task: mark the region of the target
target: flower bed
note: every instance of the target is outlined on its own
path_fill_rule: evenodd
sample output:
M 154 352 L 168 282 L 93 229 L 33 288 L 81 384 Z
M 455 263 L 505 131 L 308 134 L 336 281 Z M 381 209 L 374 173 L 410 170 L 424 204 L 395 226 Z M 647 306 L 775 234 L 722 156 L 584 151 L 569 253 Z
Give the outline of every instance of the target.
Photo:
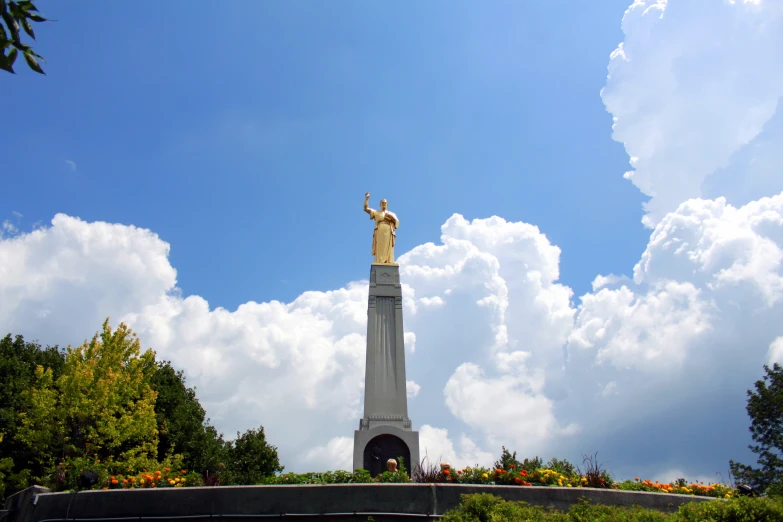
M 203 486 L 202 477 L 196 473 L 190 473 L 186 470 L 171 470 L 169 467 L 162 470 L 156 470 L 152 472 L 148 472 L 144 471 L 135 475 L 111 475 L 100 477 L 94 488 L 99 488 L 104 490 L 117 489 L 155 488 L 174 487 L 197 486 Z
M 615 482 L 607 471 L 603 470 L 590 458 L 585 458 L 587 466 L 584 472 L 564 460 L 551 459 L 546 465 L 538 458 L 518 461 L 515 455 L 503 448 L 501 459 L 491 468 L 478 466 L 453 469 L 448 463 L 428 464 L 426 458 L 416 466 L 410 477 L 401 458 L 399 464 L 399 471 L 387 471 L 375 477 L 365 470 L 297 474 L 287 473 L 266 477 L 259 485 L 333 484 L 370 483 L 443 483 L 532 487 L 584 487 L 703 496 L 718 498 L 733 498 L 737 490 L 722 484 L 687 483 L 683 478 L 670 484 L 637 479 Z M 63 475 L 70 475 L 70 482 L 74 482 L 77 475 L 86 470 L 94 471 L 97 475 L 97 482 L 92 489 L 122 489 L 155 488 L 219 485 L 220 480 L 210 480 L 210 476 L 175 468 L 176 462 L 156 470 L 133 473 L 130 466 L 110 461 L 103 463 L 94 456 L 88 456 L 73 462 L 69 470 L 63 469 Z

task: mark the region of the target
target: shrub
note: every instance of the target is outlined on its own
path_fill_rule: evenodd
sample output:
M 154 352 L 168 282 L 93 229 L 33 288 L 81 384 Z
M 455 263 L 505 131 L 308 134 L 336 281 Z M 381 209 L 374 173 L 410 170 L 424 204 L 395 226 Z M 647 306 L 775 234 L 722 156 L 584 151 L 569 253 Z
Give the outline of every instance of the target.
M 730 521 L 764 521 L 783 520 L 783 506 L 781 502 L 766 498 L 739 497 L 730 501 L 718 502 L 708 502 L 690 503 L 680 507 L 678 513 L 679 520 L 698 522 L 707 520 L 715 522 Z
M 658 521 L 687 522 L 701 522 L 707 520 L 715 522 L 783 520 L 783 508 L 780 503 L 769 499 L 744 497 L 737 499 L 709 502 L 690 503 L 680 507 L 677 513 L 667 514 L 655 510 L 636 507 L 628 508 L 593 504 L 583 498 L 565 513 L 552 508 L 532 507 L 523 502 L 510 502 L 490 494 L 482 494 L 462 495 L 460 506 L 444 514 L 443 522 L 516 522 L 520 521 L 585 522 L 599 520 L 605 522 L 654 522 Z

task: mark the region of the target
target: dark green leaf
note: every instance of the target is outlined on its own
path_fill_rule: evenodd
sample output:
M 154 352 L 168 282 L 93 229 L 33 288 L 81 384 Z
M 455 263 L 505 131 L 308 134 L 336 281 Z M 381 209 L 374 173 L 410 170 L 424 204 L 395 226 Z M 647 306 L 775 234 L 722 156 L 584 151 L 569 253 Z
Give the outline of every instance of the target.
M 26 17 L 36 22 L 40 22 L 49 21 L 49 19 L 47 19 L 41 16 L 34 13 L 28 13 Z
M 8 41 L 8 37 L 6 32 L 5 29 L 1 23 L 0 25 L 0 44 L 4 44 Z
M 12 1 L 8 3 L 8 12 L 15 18 L 19 18 L 21 15 L 21 10 L 17 4 L 16 2 Z
M 12 65 L 14 64 L 18 54 L 18 50 L 14 48 L 12 48 L 7 57 L 10 66 L 14 66 Z
M 0 53 L 0 70 L 4 70 L 11 73 L 15 73 L 9 60 L 4 54 Z
M 16 20 L 7 12 L 3 12 L 2 17 L 11 33 L 11 39 L 14 41 L 19 41 L 19 26 Z
M 35 57 L 30 53 L 24 53 L 25 60 L 30 68 L 36 72 L 41 74 L 45 74 Z
M 30 0 L 22 0 L 18 2 L 17 2 L 19 6 L 20 7 L 26 11 L 37 11 L 32 1 Z
M 35 35 L 32 27 L 28 20 L 23 18 L 21 21 L 22 21 L 22 26 L 27 34 L 32 38 L 35 39 Z

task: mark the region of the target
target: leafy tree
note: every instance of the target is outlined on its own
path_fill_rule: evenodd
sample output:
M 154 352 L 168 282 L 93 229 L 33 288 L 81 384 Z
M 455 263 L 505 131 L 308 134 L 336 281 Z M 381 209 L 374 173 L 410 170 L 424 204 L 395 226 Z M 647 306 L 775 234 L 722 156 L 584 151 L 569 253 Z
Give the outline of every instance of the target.
M 139 339 L 123 323 L 113 332 L 106 319 L 102 331 L 80 347 L 67 349 L 62 374 L 56 379 L 52 370 L 37 366 L 35 373 L 36 379 L 31 390 L 22 394 L 27 404 L 25 411 L 19 413 L 18 438 L 36 458 L 35 465 L 44 470 L 47 475 L 34 477 L 37 482 L 51 483 L 60 461 L 81 458 L 88 450 L 99 458 L 123 463 L 129 472 L 156 465 L 158 434 L 154 407 L 157 394 L 152 388 L 151 379 L 155 369 L 154 354 L 150 349 L 142 354 Z
M 195 389 L 186 387 L 184 372 L 175 370 L 167 360 L 157 364 L 157 368 L 152 378 L 152 385 L 158 394 L 155 407 L 159 435 L 158 456 L 182 454 L 184 466 L 188 469 L 213 475 L 220 470 L 227 457 L 227 446 L 222 436 L 209 424 L 205 411 L 197 399 Z
M 27 342 L 19 335 L 13 338 L 10 334 L 0 340 L 0 374 L 3 379 L 3 384 L 0 388 L 0 498 L 6 493 L 28 488 L 31 475 L 42 475 L 43 469 L 35 466 L 36 458 L 26 445 L 20 443 L 17 437 L 18 426 L 17 417 L 27 406 L 22 395 L 33 386 L 36 368 L 40 366 L 51 370 L 55 379 L 61 375 L 65 359 L 64 353 L 56 346 L 43 349 L 38 344 Z
M 569 476 L 573 475 L 577 472 L 577 468 L 566 459 L 560 460 L 553 456 L 544 466 L 544 468 L 549 469 L 555 470 L 559 473 Z
M 494 468 L 508 471 L 512 469 L 522 470 L 523 469 L 531 473 L 542 467 L 543 461 L 538 457 L 531 459 L 526 458 L 521 462 L 517 460 L 516 456 L 517 454 L 515 450 L 512 454 L 505 446 L 502 446 L 501 458 L 494 463 Z
M 763 379 L 755 382 L 755 391 L 748 390 L 747 412 L 751 420 L 750 430 L 755 444 L 748 447 L 758 455 L 758 468 L 730 461 L 731 472 L 739 481 L 772 494 L 783 494 L 783 367 L 775 363 L 771 369 L 765 365 L 764 369 L 766 373 Z
M 31 0 L 0 0 L 0 69 L 11 73 L 15 73 L 13 66 L 20 52 L 21 52 L 29 68 L 41 74 L 45 74 L 37 60 L 44 61 L 42 57 L 21 41 L 21 29 L 35 41 L 35 34 L 31 22 L 42 22 L 48 20 L 41 16 Z
M 280 465 L 276 447 L 269 445 L 266 441 L 263 426 L 258 429 L 250 429 L 241 435 L 237 431 L 237 439 L 228 443 L 228 458 L 226 464 L 226 471 L 229 477 L 227 483 L 249 485 L 261 483 L 264 478 L 282 471 L 284 467 Z
M 79 473 L 97 467 L 100 473 L 133 474 L 146 469 L 183 468 L 201 472 L 206 484 L 253 484 L 282 470 L 276 448 L 268 444 L 262 427 L 237 436 L 236 441 L 226 441 L 210 424 L 193 388 L 186 387 L 184 373 L 175 370 L 168 361 L 156 363 L 153 351 L 142 352 L 137 337 L 123 323 L 113 332 L 106 320 L 102 330 L 82 346 L 61 351 L 56 347 L 43 350 L 37 344 L 24 342 L 21 336 L 12 339 L 10 335 L 0 341 L 0 373 L 5 381 L 0 390 L 0 494 L 13 492 L 37 483 L 59 490 L 75 487 Z

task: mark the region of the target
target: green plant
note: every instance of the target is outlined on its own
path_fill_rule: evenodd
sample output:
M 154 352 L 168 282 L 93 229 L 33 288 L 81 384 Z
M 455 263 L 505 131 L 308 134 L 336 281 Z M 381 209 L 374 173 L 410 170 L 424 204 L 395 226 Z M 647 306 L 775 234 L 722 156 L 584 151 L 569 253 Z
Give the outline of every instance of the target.
M 397 471 L 391 472 L 387 470 L 375 477 L 374 481 L 382 483 L 406 483 L 411 481 L 411 480 L 404 466 L 404 457 L 397 457 L 398 467 Z
M 716 522 L 751 521 L 776 521 L 783 520 L 783 506 L 781 502 L 765 498 L 740 497 L 729 501 L 719 502 L 702 502 L 685 504 L 678 509 L 678 520 L 697 522 L 706 521 Z
M 554 470 L 564 475 L 572 475 L 577 474 L 577 468 L 568 461 L 564 459 L 560 460 L 554 457 L 545 465 L 545 468 Z M 529 472 L 532 470 L 528 470 Z
M 419 464 L 415 466 L 412 475 L 413 481 L 417 483 L 434 483 L 443 482 L 444 478 L 441 472 L 440 466 L 429 460 L 426 454 Z
M 656 522 L 660 521 L 683 522 L 696 522 L 709 521 L 714 522 L 745 521 L 749 522 L 783 520 L 783 508 L 780 503 L 770 499 L 744 498 L 720 501 L 689 503 L 680 507 L 677 513 L 666 514 L 656 510 L 637 507 L 632 508 L 594 504 L 583 498 L 576 503 L 565 513 L 552 508 L 532 507 L 523 502 L 510 502 L 490 494 L 482 493 L 462 496 L 460 505 L 444 514 L 443 522 L 511 522 L 530 521 L 553 522 Z
M 263 427 L 257 429 L 251 429 L 242 434 L 237 433 L 237 439 L 229 443 L 227 452 L 226 473 L 230 478 L 228 483 L 242 485 L 249 485 L 261 483 L 265 478 L 282 471 L 276 447 L 267 443 Z
M 372 483 L 374 480 L 368 471 L 363 469 L 358 469 L 353 472 L 343 471 L 329 471 L 322 473 L 306 473 L 302 474 L 288 473 L 275 476 L 266 477 L 259 483 L 270 485 L 311 484 L 339 484 L 362 483 Z
M 21 41 L 20 28 L 35 41 L 35 34 L 30 22 L 40 22 L 48 20 L 41 16 L 31 0 L 0 0 L 0 69 L 14 74 L 13 66 L 20 52 L 21 52 L 29 68 L 41 74 L 45 74 L 38 62 L 39 59 L 44 61 L 42 57 Z
M 608 471 L 601 469 L 601 465 L 597 460 L 597 453 L 592 456 L 587 456 L 583 455 L 583 462 L 586 466 L 585 472 L 583 473 L 577 468 L 579 475 L 585 478 L 587 486 L 595 488 L 608 488 L 612 487 L 613 481 Z
M 747 412 L 751 420 L 750 430 L 755 444 L 748 447 L 758 456 L 759 469 L 730 460 L 731 473 L 737 482 L 746 484 L 760 491 L 783 492 L 783 367 L 776 363 L 771 367 L 764 365 L 765 374 L 763 378 L 755 383 L 755 390 L 748 390 Z

